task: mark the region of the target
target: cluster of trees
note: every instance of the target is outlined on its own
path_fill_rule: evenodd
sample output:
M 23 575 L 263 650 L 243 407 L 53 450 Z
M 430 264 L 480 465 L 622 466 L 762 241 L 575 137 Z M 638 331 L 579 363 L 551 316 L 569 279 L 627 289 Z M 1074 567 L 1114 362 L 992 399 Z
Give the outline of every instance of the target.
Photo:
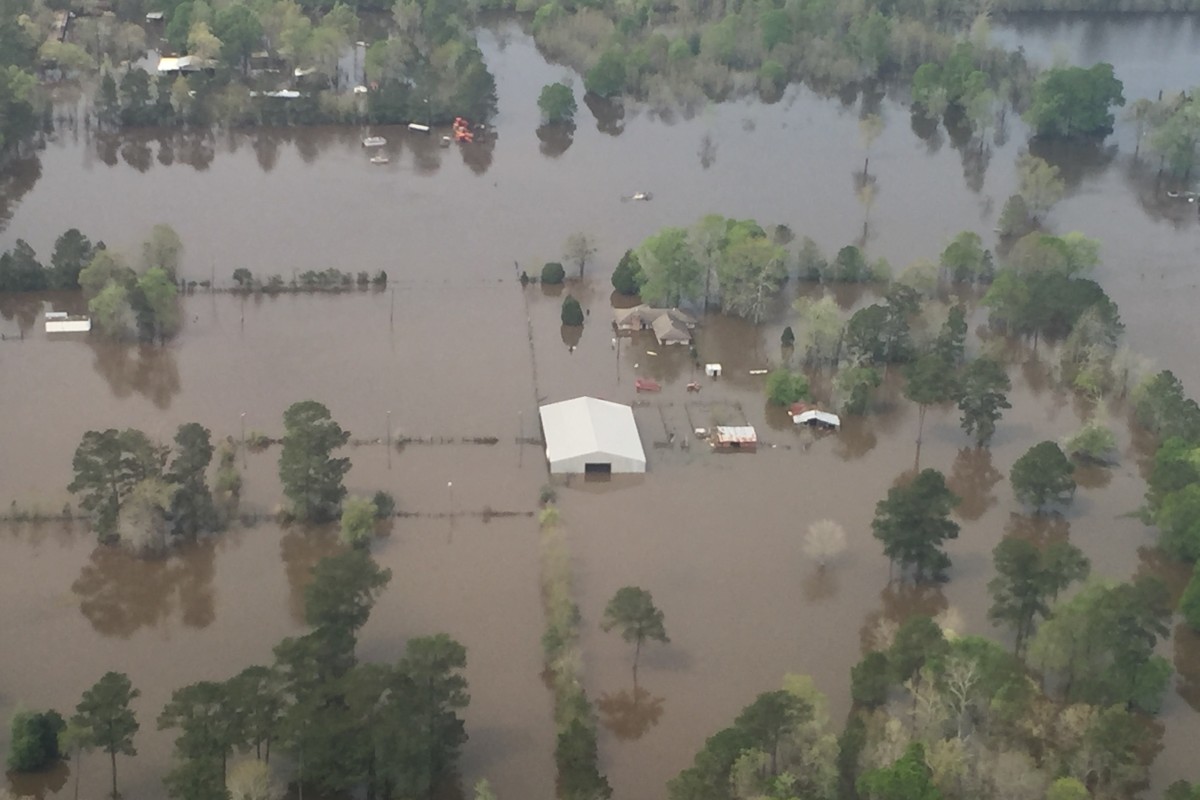
M 947 63 L 968 30 L 975 26 L 974 46 L 966 52 L 971 71 L 978 71 L 993 90 L 1003 87 L 1016 99 L 1031 80 L 1031 71 L 1020 54 L 1011 54 L 986 46 L 986 22 L 977 23 L 979 6 L 906 2 L 864 6 L 847 0 L 780 6 L 731 5 L 690 0 L 668 10 L 647 1 L 631 5 L 608 0 L 580 5 L 560 0 L 509 0 L 504 4 L 516 10 L 534 13 L 532 29 L 538 45 L 550 58 L 569 64 L 584 73 L 586 91 L 604 99 L 624 94 L 667 105 L 717 99 L 756 89 L 768 100 L 778 99 L 789 82 L 802 80 L 819 89 L 836 90 L 878 80 L 908 79 L 922 65 Z
M 614 273 L 613 284 L 620 291 L 640 295 L 649 302 L 675 307 L 690 302 L 719 305 L 726 313 L 759 322 L 787 279 L 789 262 L 785 245 L 791 241 L 791 233 L 784 226 L 776 226 L 770 233 L 753 220 L 736 220 L 709 214 L 691 228 L 665 228 L 647 239 L 634 251 L 625 254 Z
M 1180 601 L 1180 610 L 1186 622 L 1195 630 L 1200 630 L 1200 570 L 1194 566 L 1200 559 L 1200 406 L 1186 395 L 1179 380 L 1169 371 L 1163 371 L 1147 379 L 1135 392 L 1135 414 L 1138 422 L 1161 437 L 1147 481 L 1145 517 L 1158 528 L 1160 548 L 1172 559 L 1193 565 L 1192 577 Z
M 1112 106 L 1124 106 L 1123 84 L 1114 74 L 1112 64 L 1098 63 L 1089 68 L 1075 67 L 1056 67 L 1043 72 L 1034 84 L 1030 104 L 1024 116 L 1038 137 L 1063 139 L 1092 137 L 1102 138 L 1112 132 L 1114 120 Z
M 23 153 L 39 129 L 40 114 L 45 102 L 37 93 L 37 80 L 33 71 L 36 65 L 38 43 L 45 38 L 27 14 L 31 4 L 25 0 L 3 0 L 0 4 L 0 164 Z
M 693 763 L 668 784 L 671 800 L 730 800 L 855 797 L 867 800 L 966 800 L 1054 800 L 1129 797 L 1147 778 L 1146 754 L 1154 750 L 1159 733 L 1138 714 L 1156 710 L 1171 670 L 1152 650 L 1170 616 L 1163 585 L 1157 579 L 1141 578 L 1130 584 L 1089 583 L 1068 602 L 1053 602 L 1061 591 L 1087 574 L 1088 562 L 1069 544 L 1052 545 L 1043 551 L 1023 540 L 1009 539 L 995 549 L 997 576 L 988 587 L 993 596 L 991 618 L 1018 631 L 1017 654 L 983 637 L 949 635 L 929 616 L 914 615 L 899 625 L 884 619 L 873 633 L 867 654 L 851 671 L 854 708 L 840 737 L 830 733 L 823 700 L 806 677 L 787 676 L 784 690 L 760 694 L 728 728 L 709 738 Z M 1023 644 L 1038 620 L 1044 620 L 1033 636 L 1027 668 Z M 1169 796 L 1190 797 L 1191 785 L 1179 784 Z
M 290 755 L 296 785 L 331 794 L 366 792 L 367 797 L 429 797 L 455 780 L 458 754 L 467 737 L 460 713 L 468 704 L 465 648 L 445 634 L 410 638 L 403 657 L 393 664 L 357 662 L 356 637 L 392 576 L 361 550 L 354 549 L 320 561 L 305 592 L 305 617 L 311 631 L 282 641 L 275 647 L 273 664 L 250 666 L 227 680 L 198 682 L 175 690 L 155 721 L 159 730 L 176 730 L 173 765 L 163 781 L 169 797 L 190 800 L 275 796 L 248 792 L 247 782 L 268 783 L 272 748 Z M 118 796 L 117 755 L 136 756 L 135 736 L 141 727 L 130 704 L 139 694 L 125 674 L 109 672 L 84 693 L 69 724 L 53 712 L 23 717 L 10 759 L 62 743 L 66 751 L 100 750 L 110 756 L 113 797 Z M 240 755 L 250 762 L 230 771 L 229 762 Z
M 473 36 L 474 4 L 397 2 L 391 9 L 394 23 L 389 37 L 373 43 L 362 59 L 370 90 L 364 107 L 340 82 L 339 60 L 356 42 L 360 34 L 359 10 L 381 11 L 380 3 L 299 3 L 289 0 L 247 4 L 239 2 L 214 7 L 205 0 L 170 0 L 158 4 L 166 19 L 165 38 L 171 50 L 196 57 L 211 68 L 181 76 L 152 75 L 138 67 L 103 71 L 95 108 L 102 124 L 114 126 L 301 124 L 373 121 L 381 123 L 416 121 L 444 124 L 460 114 L 484 122 L 495 112 L 495 84 Z M 136 9 L 121 7 L 108 24 L 97 27 L 95 41 L 83 40 L 82 58 L 57 58 L 82 72 L 101 62 L 125 63 L 136 59 L 114 57 L 123 49 L 119 39 L 138 41 L 129 30 L 140 31 L 140 49 L 144 49 L 145 35 L 129 15 Z M 302 95 L 297 98 L 269 97 L 264 91 L 279 88 L 277 74 L 305 76 L 296 85 Z M 251 70 L 252 59 L 265 52 L 268 70 Z
M 79 498 L 79 505 L 88 515 L 92 526 L 103 543 L 120 543 L 141 554 L 161 553 L 174 544 L 222 528 L 233 512 L 242 482 L 234 464 L 234 448 L 231 442 L 222 443 L 215 484 L 211 489 L 206 475 L 215 451 L 209 430 L 197 423 L 186 423 L 178 428 L 172 448 L 157 445 L 138 429 L 86 431 L 73 457 L 74 479 L 67 488 Z
M 1186 184 L 1196 163 L 1198 146 L 1200 142 L 1200 105 L 1195 102 L 1195 91 L 1176 93 L 1161 97 L 1157 101 L 1141 98 L 1131 105 L 1129 114 L 1137 123 L 1139 148 L 1143 134 L 1149 133 L 1149 147 L 1160 156 L 1160 168 L 1164 168 L 1169 174 Z
M 89 238 L 73 227 L 66 231 L 56 239 L 49 266 L 42 264 L 37 258 L 36 251 L 22 239 L 17 239 L 13 249 L 0 254 L 0 292 L 27 292 L 51 290 L 74 290 L 80 288 L 79 279 L 80 272 L 89 264 L 97 251 L 105 249 L 104 242 L 92 243 Z
M 135 335 L 145 341 L 163 341 L 177 333 L 182 321 L 178 298 L 178 272 L 183 250 L 182 241 L 169 225 L 159 224 L 152 229 L 150 237 L 143 243 L 140 262 L 141 272 L 136 271 L 123 255 L 110 249 L 96 249 L 87 264 L 78 274 L 78 283 L 88 301 L 88 308 L 96 325 L 104 334 L 117 339 L 129 338 Z

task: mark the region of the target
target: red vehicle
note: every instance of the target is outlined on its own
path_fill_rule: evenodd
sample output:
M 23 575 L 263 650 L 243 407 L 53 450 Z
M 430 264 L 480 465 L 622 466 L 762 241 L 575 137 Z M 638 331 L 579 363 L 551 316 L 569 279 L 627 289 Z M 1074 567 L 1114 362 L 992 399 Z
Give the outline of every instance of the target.
M 649 378 L 635 378 L 635 389 L 639 392 L 658 392 L 662 389 L 661 384 Z

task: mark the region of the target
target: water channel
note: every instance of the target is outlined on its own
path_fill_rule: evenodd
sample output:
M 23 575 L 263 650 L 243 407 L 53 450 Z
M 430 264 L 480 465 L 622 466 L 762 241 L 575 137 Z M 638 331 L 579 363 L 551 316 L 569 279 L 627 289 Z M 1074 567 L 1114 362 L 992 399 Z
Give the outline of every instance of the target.
M 761 379 L 747 372 L 778 360 L 783 314 L 759 326 L 713 317 L 700 332 L 700 353 L 727 368 L 697 399 L 684 391 L 695 367 L 683 351 L 651 356 L 643 339 L 611 346 L 609 273 L 621 253 L 665 225 L 689 225 L 707 212 L 787 225 L 832 251 L 859 238 L 869 211 L 867 250 L 899 266 L 936 255 L 958 230 L 975 229 L 989 242 L 1028 132 L 1014 117 L 984 154 L 918 122 L 894 99 L 879 102 L 886 126 L 870 157 L 880 191 L 868 211 L 855 196 L 861 105 L 795 88 L 773 106 L 743 99 L 686 116 L 583 106 L 571 142 L 537 137 L 537 92 L 568 72 L 546 62 L 515 25 L 479 33 L 499 90 L 498 138 L 486 147 L 449 149 L 399 130 L 316 129 L 199 135 L 149 131 L 106 140 L 81 126 L 59 130 L 35 160 L 17 167 L 0 186 L 1 247 L 23 237 L 47 259 L 55 236 L 71 225 L 116 247 L 133 248 L 155 222 L 170 222 L 186 244 L 184 274 L 228 286 L 234 267 L 285 276 L 311 269 L 388 270 L 389 290 L 337 296 L 239 297 L 201 292 L 186 298 L 184 333 L 162 349 L 46 337 L 37 324 L 44 302 L 69 307 L 74 297 L 0 297 L 0 451 L 0 502 L 54 509 L 66 502 L 73 449 L 86 429 L 134 426 L 165 442 L 179 423 L 194 420 L 235 439 L 243 425 L 278 435 L 282 410 L 297 399 L 318 398 L 362 444 L 351 449 L 350 491 L 391 490 L 407 512 L 373 550 L 395 576 L 363 634 L 361 658 L 396 659 L 407 637 L 444 630 L 467 645 L 471 691 L 464 779 L 491 778 L 500 797 L 550 797 L 554 789 L 551 699 L 542 681 L 536 527 L 532 518 L 489 513 L 531 511 L 546 474 L 541 452 L 516 440 L 536 434 L 536 404 L 586 393 L 634 403 L 633 377 L 655 376 L 666 389 L 636 409 L 651 468 L 643 480 L 563 486 L 559 495 L 572 540 L 588 693 L 602 704 L 601 762 L 619 798 L 655 800 L 708 736 L 789 671 L 813 674 L 838 726 L 848 709 L 848 671 L 877 620 L 922 611 L 952 615 L 961 631 L 991 633 L 986 614 L 991 549 L 1002 536 L 1069 537 L 1092 559 L 1094 574 L 1123 579 L 1144 570 L 1165 576 L 1176 591 L 1186 578 L 1153 553 L 1153 533 L 1125 515 L 1141 503 L 1144 446 L 1126 429 L 1124 408 L 1110 408 L 1123 454 L 1120 466 L 1088 473 L 1068 515 L 1035 520 L 1020 514 L 1003 477 L 1028 444 L 1074 431 L 1086 409 L 1054 389 L 1052 352 L 1014 354 L 1012 405 L 989 452 L 970 449 L 952 410 L 929 412 L 920 465 L 940 468 L 963 498 L 949 584 L 920 591 L 896 587 L 869 529 L 873 505 L 914 464 L 917 412 L 889 381 L 886 408 L 827 439 L 800 434 L 762 403 Z M 140 690 L 138 757 L 121 762 L 123 793 L 132 800 L 157 798 L 171 747 L 152 721 L 174 688 L 268 661 L 273 643 L 302 629 L 300 598 L 309 567 L 336 547 L 333 533 L 263 524 L 238 529 L 163 562 L 142 562 L 100 547 L 83 528 L 56 523 L 0 526 L 0 627 L 10 642 L 0 663 L 0 719 L 17 707 L 68 709 L 105 669 L 126 670 Z M 1196 207 L 1165 198 L 1150 154 L 1135 159 L 1133 125 L 1124 121 L 1102 147 L 1046 153 L 1064 170 L 1069 194 L 1048 218 L 1053 231 L 1079 230 L 1104 242 L 1098 279 L 1120 306 L 1129 344 L 1200 392 L 1192 311 L 1200 297 L 1194 265 L 1200 236 Z M 1039 58 L 1114 62 L 1129 98 L 1200 85 L 1200 24 L 1188 17 L 1088 21 L 1054 18 L 995 26 L 995 38 Z M 1165 747 L 1152 768 L 1156 788 L 1193 773 L 1192 745 L 1200 731 L 1200 640 L 1179 626 L 1163 650 L 1179 672 L 1162 714 Z M 636 704 L 627 646 L 596 627 L 606 599 L 628 583 L 652 590 L 673 643 L 644 652 Z M 516 272 L 557 258 L 567 233 L 590 231 L 601 249 L 583 284 L 570 287 L 590 313 L 579 339 L 559 328 L 560 293 L 517 283 Z M 723 457 L 680 445 L 692 427 L 719 419 L 757 424 L 767 445 L 755 455 Z M 800 532 L 827 516 L 850 531 L 850 550 L 834 569 L 817 575 L 800 555 Z M 275 449 L 247 456 L 245 508 L 268 513 L 280 500 Z M 500 439 L 497 444 L 413 444 L 389 453 L 388 425 L 397 436 Z M 48 797 L 72 789 L 66 769 L 12 789 Z M 387 136 L 390 164 L 371 165 L 359 142 L 369 132 Z M 82 762 L 84 785 L 103 787 L 106 766 L 96 756 Z M 651 203 L 621 202 L 634 191 L 653 191 Z M 841 293 L 846 308 L 864 298 Z

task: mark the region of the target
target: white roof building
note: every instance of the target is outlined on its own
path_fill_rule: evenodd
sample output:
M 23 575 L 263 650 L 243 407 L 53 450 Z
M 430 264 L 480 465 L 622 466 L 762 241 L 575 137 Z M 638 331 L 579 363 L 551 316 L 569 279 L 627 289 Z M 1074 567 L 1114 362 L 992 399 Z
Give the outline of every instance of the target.
M 546 443 L 546 452 L 551 474 L 612 473 L 645 473 L 646 459 L 631 407 L 590 397 L 580 397 L 542 406 L 539 410 Z

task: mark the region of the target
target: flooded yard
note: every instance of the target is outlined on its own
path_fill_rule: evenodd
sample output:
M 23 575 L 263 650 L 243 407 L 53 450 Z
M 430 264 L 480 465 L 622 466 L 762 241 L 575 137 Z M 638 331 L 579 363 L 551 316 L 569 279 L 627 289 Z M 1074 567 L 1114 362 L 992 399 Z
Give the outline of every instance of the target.
M 864 155 L 857 136 L 860 107 L 795 89 L 776 106 L 737 101 L 685 118 L 629 109 L 621 121 L 589 119 L 584 106 L 571 147 L 549 156 L 534 133 L 540 85 L 562 77 L 514 27 L 480 35 L 500 89 L 499 138 L 485 150 L 438 149 L 436 141 L 388 129 L 390 164 L 370 165 L 355 130 L 262 131 L 187 138 L 169 132 L 104 143 L 84 129 L 60 132 L 39 157 L 38 179 L 8 201 L 1 247 L 23 237 L 47 258 L 55 236 L 71 225 L 116 247 L 130 247 L 156 222 L 170 222 L 186 244 L 184 275 L 229 287 L 234 267 L 286 277 L 309 269 L 388 270 L 388 289 L 341 295 L 240 296 L 199 290 L 184 300 L 184 332 L 165 347 L 136 347 L 41 332 L 43 302 L 67 309 L 72 298 L 7 297 L 0 301 L 0 451 L 0 505 L 57 510 L 67 501 L 73 451 L 85 430 L 134 426 L 165 442 L 181 422 L 200 421 L 219 438 L 281 433 L 283 409 L 296 400 L 318 399 L 352 435 L 350 493 L 393 492 L 402 512 L 372 552 L 394 575 L 359 643 L 363 660 L 395 660 L 409 637 L 444 630 L 467 646 L 470 689 L 463 781 L 489 777 L 500 797 L 550 797 L 554 790 L 552 698 L 542 679 L 536 500 L 547 477 L 536 406 L 585 393 L 633 405 L 650 466 L 642 477 L 557 483 L 583 617 L 584 681 L 602 716 L 601 763 L 619 799 L 662 800 L 665 783 L 757 693 L 778 687 L 785 672 L 812 674 L 839 727 L 849 707 L 848 672 L 877 622 L 919 611 L 946 615 L 963 632 L 993 634 L 986 617 L 991 548 L 1004 536 L 1072 539 L 1106 578 L 1154 571 L 1180 589 L 1180 576 L 1153 553 L 1154 533 L 1127 515 L 1142 503 L 1144 442 L 1134 441 L 1121 406 L 1109 409 L 1122 454 L 1119 466 L 1088 472 L 1066 517 L 1023 515 L 1006 480 L 1011 464 L 1030 444 L 1074 432 L 1086 409 L 1052 387 L 1053 348 L 1013 355 L 1011 404 L 988 451 L 971 448 L 953 409 L 930 409 L 919 457 L 963 497 L 949 583 L 918 591 L 889 582 L 888 565 L 869 529 L 876 502 L 917 462 L 917 412 L 890 375 L 881 410 L 826 437 L 795 430 L 786 416 L 765 406 L 761 370 L 778 363 L 785 312 L 757 326 L 712 315 L 697 332 L 700 361 L 721 361 L 724 377 L 706 378 L 685 348 L 662 350 L 645 334 L 612 342 L 610 273 L 621 253 L 665 225 L 689 225 L 706 212 L 787 225 L 833 251 L 862 235 L 864 215 L 852 185 Z M 301 597 L 310 566 L 337 548 L 335 532 L 263 523 L 233 530 L 164 561 L 141 561 L 97 545 L 81 524 L 0 525 L 0 627 L 10 642 L 0 663 L 0 718 L 18 707 L 72 709 L 82 691 L 107 669 L 126 671 L 140 690 L 138 756 L 119 763 L 128 800 L 158 798 L 172 743 L 153 721 L 174 688 L 270 660 L 273 643 L 302 630 Z M 1056 155 L 1070 188 L 1049 219 L 1053 231 L 1080 230 L 1104 243 L 1097 278 L 1119 305 L 1130 344 L 1200 392 L 1192 310 L 1200 296 L 1194 269 L 1200 228 L 1195 209 L 1168 202 L 1122 127 L 1107 148 Z M 983 170 L 942 132 L 921 139 L 904 107 L 887 97 L 880 104 L 887 125 L 870 158 L 880 186 L 865 249 L 901 267 L 918 258 L 936 258 L 951 235 L 970 228 L 989 240 L 1027 134 L 1015 119 Z M 1164 646 L 1180 672 L 1164 706 L 1165 746 L 1153 769 L 1155 788 L 1194 773 L 1190 749 L 1200 731 L 1200 644 L 1183 630 Z M 634 688 L 630 646 L 597 627 L 605 602 L 624 584 L 646 587 L 664 613 L 671 644 L 646 646 Z M 598 261 L 563 290 L 520 285 L 517 274 L 558 258 L 566 235 L 580 229 L 598 237 Z M 269 516 L 281 499 L 274 447 L 245 457 L 243 511 Z M 825 517 L 849 531 L 848 551 L 821 574 L 800 553 L 803 530 Z M 756 425 L 763 443 L 756 454 L 715 454 L 690 431 L 717 423 Z M 66 797 L 74 776 L 61 771 L 13 790 Z M 570 291 L 588 312 L 582 333 L 560 326 L 560 302 Z M 104 785 L 104 763 L 95 755 L 82 762 L 84 794 Z M 659 380 L 662 393 L 637 394 L 635 377 Z M 655 193 L 649 204 L 620 201 L 639 189 Z

